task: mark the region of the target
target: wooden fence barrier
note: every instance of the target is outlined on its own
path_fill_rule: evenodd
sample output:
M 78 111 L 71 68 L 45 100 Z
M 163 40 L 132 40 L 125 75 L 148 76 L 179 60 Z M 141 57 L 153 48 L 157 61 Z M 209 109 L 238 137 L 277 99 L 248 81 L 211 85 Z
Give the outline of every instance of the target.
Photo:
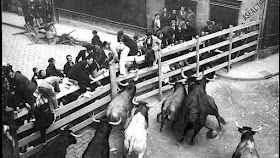
M 169 85 L 161 86 L 164 79 L 177 75 L 181 73 L 181 69 L 178 69 L 162 74 L 162 68 L 171 64 L 186 60 L 192 57 L 196 57 L 196 62 L 192 63 L 189 65 L 182 67 L 183 71 L 187 71 L 192 69 L 196 69 L 195 73 L 199 73 L 199 69 L 202 65 L 216 61 L 223 58 L 227 58 L 227 61 L 218 64 L 211 68 L 204 71 L 204 75 L 222 68 L 227 67 L 228 71 L 229 71 L 232 64 L 252 56 L 256 55 L 258 41 L 259 29 L 254 29 L 246 32 L 240 33 L 243 30 L 249 28 L 259 28 L 260 22 L 258 21 L 252 22 L 222 30 L 218 32 L 191 40 L 174 46 L 168 47 L 157 52 L 159 55 L 159 59 L 158 64 L 148 69 L 147 68 L 143 68 L 138 71 L 139 80 L 136 84 L 136 100 L 138 101 L 154 95 L 159 94 L 159 100 L 161 101 L 163 92 L 171 89 L 173 86 Z M 82 97 L 60 108 L 55 111 L 56 116 L 60 116 L 68 112 L 80 107 L 80 109 L 73 112 L 57 121 L 48 128 L 45 132 L 48 134 L 65 125 L 102 107 L 105 109 L 100 111 L 96 115 L 97 118 L 103 117 L 106 111 L 106 106 L 117 93 L 118 86 L 117 85 L 117 81 L 123 81 L 135 77 L 136 73 L 129 73 L 126 77 L 122 78 L 116 77 L 116 72 L 120 70 L 118 64 L 110 64 L 109 69 L 111 73 L 104 76 L 106 77 L 110 76 L 111 83 L 104 85 L 102 89 L 96 90 L 94 94 L 89 98 Z M 40 138 L 40 131 L 35 132 L 23 138 L 18 141 L 18 147 L 22 147 Z M 222 52 L 214 56 L 204 59 L 199 57 L 204 54 L 224 46 L 228 47 L 227 51 Z M 202 48 L 200 47 L 209 40 L 224 35 L 228 36 L 227 40 Z M 71 128 L 74 132 L 79 130 L 87 126 L 92 123 L 92 118 L 87 118 L 87 119 L 78 123 Z M 21 158 L 25 158 L 30 156 L 42 149 L 42 144 L 38 144 L 34 149 L 20 155 Z M 35 126 L 33 122 L 22 125 L 17 131 L 17 135 L 31 129 Z M 188 49 L 195 50 L 164 61 L 162 59 L 170 55 L 183 51 Z M 94 102 L 92 100 L 106 93 L 106 96 Z M 236 43 L 241 41 L 244 44 L 236 46 Z M 140 62 L 144 62 L 144 57 L 140 57 Z M 246 53 L 240 55 L 241 50 Z M 147 79 L 148 74 L 153 76 Z M 104 78 L 104 77 L 99 77 L 98 81 Z M 53 136 L 49 141 L 55 138 L 57 136 Z M 63 95 L 69 94 L 68 92 Z M 20 115 L 15 118 L 21 117 Z

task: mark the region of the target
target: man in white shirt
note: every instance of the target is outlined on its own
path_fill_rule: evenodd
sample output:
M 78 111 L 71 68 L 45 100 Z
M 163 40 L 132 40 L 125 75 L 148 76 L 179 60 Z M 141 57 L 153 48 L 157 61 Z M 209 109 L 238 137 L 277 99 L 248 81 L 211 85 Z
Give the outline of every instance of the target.
M 115 59 L 119 59 L 120 77 L 124 77 L 126 74 L 125 63 L 131 61 L 129 62 L 136 61 L 137 63 L 137 55 L 135 56 L 128 56 L 129 51 L 130 53 L 130 48 L 125 45 L 121 42 L 110 43 L 106 41 L 104 41 L 103 44 L 103 48 L 110 50 L 113 52 L 114 56 Z

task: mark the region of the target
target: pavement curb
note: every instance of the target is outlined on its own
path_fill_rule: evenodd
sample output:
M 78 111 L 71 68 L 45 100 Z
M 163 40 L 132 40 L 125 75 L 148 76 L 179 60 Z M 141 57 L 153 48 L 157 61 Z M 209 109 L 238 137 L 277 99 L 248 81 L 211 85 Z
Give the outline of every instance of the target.
M 279 75 L 279 72 L 275 72 L 277 73 L 273 73 L 262 77 L 248 78 L 237 78 L 223 75 L 216 73 L 217 76 L 221 78 L 229 79 L 229 80 L 244 81 L 252 81 L 263 80 L 268 79 L 277 75 Z

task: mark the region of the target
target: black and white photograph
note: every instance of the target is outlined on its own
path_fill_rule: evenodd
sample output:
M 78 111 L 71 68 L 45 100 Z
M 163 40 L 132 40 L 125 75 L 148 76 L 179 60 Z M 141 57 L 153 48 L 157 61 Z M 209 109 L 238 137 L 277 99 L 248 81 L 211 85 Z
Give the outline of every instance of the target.
M 2 158 L 8 158 L 279 158 L 279 0 L 274 0 L 1 0 L 2 28 Z

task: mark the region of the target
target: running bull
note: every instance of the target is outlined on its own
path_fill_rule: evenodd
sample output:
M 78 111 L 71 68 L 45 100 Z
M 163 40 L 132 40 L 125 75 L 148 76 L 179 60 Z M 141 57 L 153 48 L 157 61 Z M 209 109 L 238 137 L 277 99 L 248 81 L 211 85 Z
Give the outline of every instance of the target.
M 83 136 L 81 135 L 76 135 L 70 130 L 59 130 L 60 135 L 50 142 L 41 150 L 35 155 L 35 158 L 49 158 L 53 157 L 58 158 L 65 158 L 67 151 L 66 151 L 69 145 L 74 144 L 78 143 L 77 142 L 76 138 Z
M 89 142 L 88 146 L 82 156 L 82 158 L 93 158 L 91 157 L 98 158 L 109 158 L 109 137 L 112 128 L 111 125 L 116 125 L 120 124 L 122 120 L 121 116 L 120 119 L 118 122 L 111 122 L 107 119 L 103 119 L 97 120 L 95 119 L 94 114 L 92 117 L 93 121 L 99 123 L 99 125 L 95 133 L 95 135 L 93 139 Z
M 128 156 L 133 152 L 137 154 L 138 154 L 138 158 L 142 158 L 144 155 L 146 148 L 146 144 L 148 132 L 148 124 L 149 126 L 148 117 L 148 112 L 151 107 L 155 106 L 155 104 L 153 105 L 149 105 L 148 103 L 144 102 L 136 102 L 134 99 L 133 102 L 137 108 L 135 111 L 134 115 L 131 120 L 127 128 L 124 132 L 125 138 L 124 143 L 125 149 L 125 153 L 127 153 L 126 157 L 130 157 Z
M 195 136 L 199 133 L 200 129 L 204 126 L 210 130 L 207 133 L 207 138 L 212 138 L 216 137 L 216 132 L 215 130 L 215 135 L 213 135 L 213 129 L 205 125 L 206 119 L 208 115 L 214 115 L 216 118 L 219 124 L 219 126 L 218 130 L 221 131 L 221 123 L 226 125 L 226 123 L 223 118 L 219 115 L 217 106 L 214 100 L 211 96 L 207 95 L 205 90 L 206 84 L 206 80 L 204 74 L 204 72 L 198 76 L 194 75 L 187 79 L 189 94 L 185 97 L 184 104 L 181 111 L 180 117 L 181 121 L 180 122 L 183 126 L 184 131 L 182 137 L 177 141 L 181 142 L 184 140 L 187 134 L 188 130 L 194 129 L 194 132 L 190 142 L 191 145 L 194 145 L 194 140 Z M 182 70 L 182 75 L 186 79 L 186 75 L 185 77 Z
M 241 142 L 238 145 L 235 152 L 234 153 L 232 157 L 233 158 L 259 158 L 259 156 L 257 151 L 255 148 L 255 143 L 253 137 L 253 135 L 257 132 L 259 132 L 262 128 L 262 126 L 261 126 L 257 129 L 253 129 L 250 127 L 243 126 L 243 127 L 238 125 L 238 123 L 236 120 L 236 125 L 238 129 L 238 131 L 242 134 L 241 138 Z
M 125 84 L 123 84 L 119 82 L 121 86 L 126 86 L 123 90 L 116 95 L 109 104 L 107 109 L 106 114 L 107 118 L 112 122 L 116 122 L 120 120 L 120 116 L 122 118 L 122 122 L 121 124 L 124 129 L 128 115 L 129 116 L 131 116 L 131 111 L 134 105 L 133 105 L 132 101 L 136 93 L 136 87 L 134 81 L 136 81 L 138 80 L 138 73 L 137 71 L 137 76 L 134 80 L 132 80 Z
M 157 121 L 162 123 L 161 124 L 160 131 L 162 131 L 164 124 L 166 120 L 172 121 L 172 125 L 171 126 L 174 131 L 174 126 L 176 122 L 179 118 L 179 113 L 178 113 L 181 109 L 182 105 L 184 102 L 184 98 L 186 95 L 185 85 L 184 84 L 180 82 L 175 82 L 177 83 L 168 83 L 174 85 L 174 92 L 169 95 L 164 101 L 162 105 L 161 111 L 157 116 Z

